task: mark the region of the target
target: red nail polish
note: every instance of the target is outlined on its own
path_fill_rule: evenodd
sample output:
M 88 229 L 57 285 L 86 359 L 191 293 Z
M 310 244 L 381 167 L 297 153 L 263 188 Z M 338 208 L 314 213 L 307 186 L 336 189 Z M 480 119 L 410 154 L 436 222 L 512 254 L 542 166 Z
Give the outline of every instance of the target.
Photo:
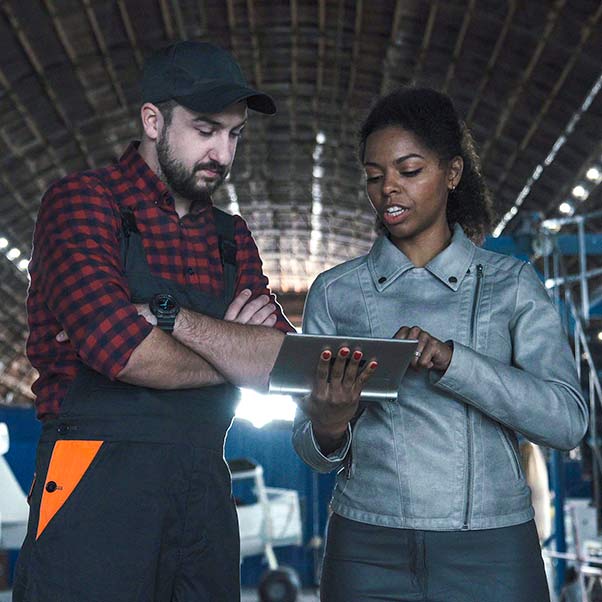
M 353 358 L 354 360 L 359 361 L 362 357 L 362 352 L 356 350 L 353 354 Z
M 322 359 L 327 360 L 329 360 L 331 357 L 331 351 L 327 350 L 324 350 L 321 355 Z
M 346 357 L 349 355 L 350 351 L 349 349 L 345 348 L 344 348 L 339 351 L 339 352 L 342 357 Z
M 369 366 L 371 368 L 369 369 L 374 369 L 378 366 L 378 362 L 374 361 L 372 361 Z

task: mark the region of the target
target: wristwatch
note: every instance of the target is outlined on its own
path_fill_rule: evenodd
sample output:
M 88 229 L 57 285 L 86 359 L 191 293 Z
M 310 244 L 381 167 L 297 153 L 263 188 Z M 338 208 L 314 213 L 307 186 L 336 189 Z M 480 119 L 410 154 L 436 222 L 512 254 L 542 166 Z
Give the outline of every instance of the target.
M 171 333 L 173 330 L 176 318 L 180 310 L 180 305 L 172 295 L 164 293 L 160 293 L 153 296 L 149 304 L 150 311 L 157 317 L 157 326 L 166 332 Z

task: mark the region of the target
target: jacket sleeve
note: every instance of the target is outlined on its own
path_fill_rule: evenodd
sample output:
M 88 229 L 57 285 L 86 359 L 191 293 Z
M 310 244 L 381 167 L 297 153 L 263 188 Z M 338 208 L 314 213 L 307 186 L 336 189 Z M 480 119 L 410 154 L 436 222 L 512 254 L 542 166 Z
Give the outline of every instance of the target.
M 569 450 L 577 446 L 587 430 L 588 420 L 588 409 L 581 393 L 574 360 L 557 311 L 531 265 L 523 264 L 518 275 L 515 310 L 509 326 L 513 352 L 511 366 L 456 342 L 451 362 L 446 372 L 440 378 L 431 373 L 431 383 L 476 408 L 535 443 L 559 449 Z
M 327 456 L 322 453 L 315 439 L 310 420 L 299 408 L 294 419 L 292 439 L 294 448 L 303 461 L 316 471 L 324 473 L 330 472 L 341 467 L 349 451 L 351 443 L 351 430 L 348 426 L 347 436 L 341 447 Z M 334 323 L 329 314 L 327 305 L 325 285 L 319 276 L 310 289 L 305 304 L 303 316 L 303 332 L 310 334 L 336 334 L 336 329 Z

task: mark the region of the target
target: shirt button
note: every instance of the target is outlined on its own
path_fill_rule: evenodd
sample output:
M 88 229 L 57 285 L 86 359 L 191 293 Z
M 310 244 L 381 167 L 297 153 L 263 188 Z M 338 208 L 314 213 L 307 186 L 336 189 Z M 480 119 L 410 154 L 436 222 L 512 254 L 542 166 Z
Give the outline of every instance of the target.
M 453 284 L 457 283 L 458 280 L 457 279 L 455 276 L 452 276 L 448 278 L 448 281 Z
M 383 276 L 378 279 L 378 283 L 382 284 L 383 283 L 387 280 L 387 278 Z
M 184 227 L 184 223 L 183 221 L 179 221 L 179 225 L 180 227 Z
M 155 207 L 156 206 L 160 203 L 156 200 L 154 202 Z
M 194 273 L 194 272 L 193 268 L 189 267 L 188 266 L 187 270 L 186 270 L 189 275 L 193 275 Z
M 57 486 L 56 482 L 52 481 L 49 481 L 46 485 L 45 489 L 46 489 L 47 492 L 51 493 L 57 490 Z

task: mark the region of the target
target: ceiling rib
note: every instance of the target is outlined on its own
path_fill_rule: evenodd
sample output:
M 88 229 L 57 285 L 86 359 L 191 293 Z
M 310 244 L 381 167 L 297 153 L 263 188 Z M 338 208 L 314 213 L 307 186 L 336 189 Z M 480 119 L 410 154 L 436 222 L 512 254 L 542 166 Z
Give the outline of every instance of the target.
M 493 51 L 489 59 L 485 69 L 485 73 L 480 82 L 466 117 L 466 122 L 470 124 L 474 116 L 476 110 L 482 98 L 482 95 L 493 74 L 498 59 L 505 42 L 517 8 L 517 4 L 516 0 L 509 0 L 507 13 L 502 28 L 498 37 Z
M 107 46 L 105 38 L 99 25 L 94 11 L 89 0 L 82 0 L 89 24 L 94 35 L 94 38 L 101 55 L 105 69 L 109 77 L 111 84 L 121 106 L 126 109 L 128 104 L 122 87 L 117 76 L 116 71 Z
M 475 11 L 475 4 L 476 0 L 470 0 L 469 5 L 465 12 L 461 28 L 454 49 L 451 61 L 447 71 L 445 82 L 442 89 L 444 93 L 448 93 L 449 86 L 455 73 L 456 68 L 461 54 L 467 31 Z
M 527 132 L 505 163 L 502 175 L 499 181 L 498 190 L 505 184 L 508 174 L 512 169 L 520 154 L 520 152 L 525 150 L 533 137 L 563 86 L 567 78 L 589 39 L 595 31 L 602 17 L 602 4 L 601 4 L 582 29 L 579 43 L 573 51 L 569 59 L 566 63 L 551 92 L 547 95 L 543 105 Z
M 47 75 L 29 41 L 26 34 L 7 0 L 4 0 L 0 6 L 10 23 L 18 39 L 20 44 L 36 74 L 40 83 L 54 110 L 67 131 L 71 134 L 83 159 L 88 167 L 93 167 L 93 160 L 90 154 L 82 134 L 72 124 L 65 111 L 58 102 L 58 97 L 56 93 L 49 83 Z
M 516 105 L 520 97 L 530 82 L 531 77 L 540 58 L 549 41 L 556 26 L 561 12 L 567 0 L 556 0 L 553 5 L 548 14 L 543 34 L 538 38 L 538 42 L 526 68 L 523 71 L 517 84 L 511 92 L 505 105 L 501 111 L 493 136 L 488 139 L 481 149 L 481 161 L 485 162 L 488 154 L 491 149 L 494 142 L 499 139 L 505 127 L 513 113 Z
M 129 42 L 133 52 L 136 63 L 139 69 L 141 69 L 143 65 L 143 55 L 138 44 L 135 33 L 133 28 L 131 19 L 126 6 L 124 0 L 117 0 L 117 3 L 121 19 Z

